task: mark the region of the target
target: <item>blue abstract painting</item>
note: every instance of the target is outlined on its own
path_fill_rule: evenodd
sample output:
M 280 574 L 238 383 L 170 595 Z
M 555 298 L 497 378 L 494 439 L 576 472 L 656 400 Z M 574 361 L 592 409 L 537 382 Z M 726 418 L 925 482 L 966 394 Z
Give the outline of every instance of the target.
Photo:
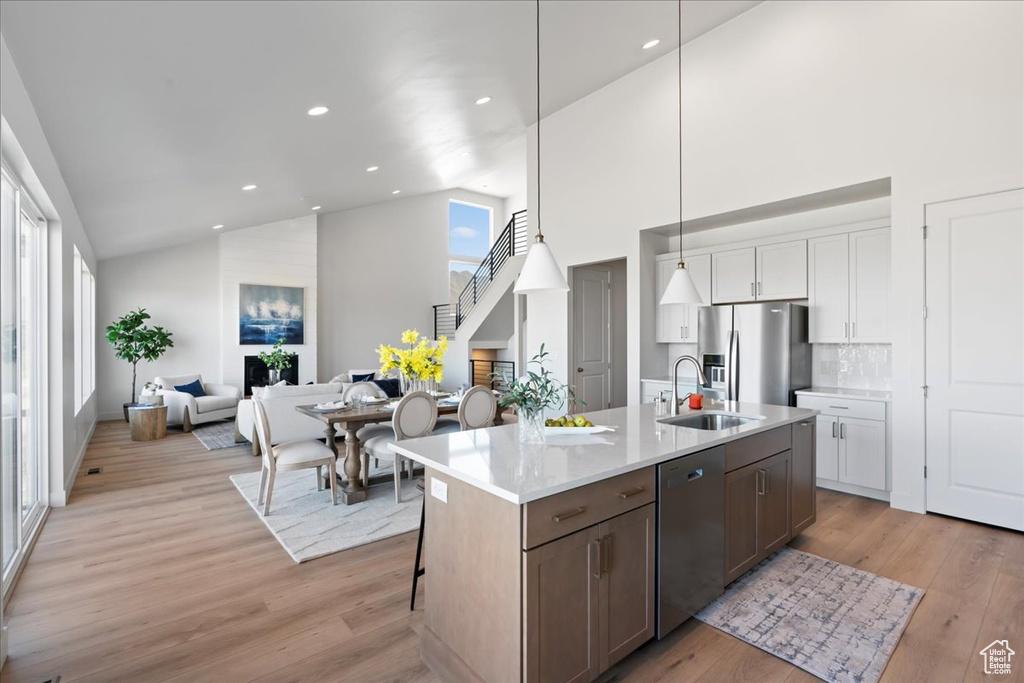
M 240 345 L 271 345 L 283 338 L 285 344 L 304 344 L 304 289 L 300 287 L 291 287 L 245 284 L 241 284 L 239 296 L 239 315 Z

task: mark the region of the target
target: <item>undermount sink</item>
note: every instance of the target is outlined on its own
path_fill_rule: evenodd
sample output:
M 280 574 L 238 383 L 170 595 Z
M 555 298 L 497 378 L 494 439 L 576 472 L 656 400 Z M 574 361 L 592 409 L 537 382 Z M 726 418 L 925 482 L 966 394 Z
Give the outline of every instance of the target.
M 736 414 L 707 412 L 698 414 L 668 417 L 657 420 L 659 422 L 675 426 L 708 431 L 724 430 L 764 419 L 760 416 L 747 416 Z

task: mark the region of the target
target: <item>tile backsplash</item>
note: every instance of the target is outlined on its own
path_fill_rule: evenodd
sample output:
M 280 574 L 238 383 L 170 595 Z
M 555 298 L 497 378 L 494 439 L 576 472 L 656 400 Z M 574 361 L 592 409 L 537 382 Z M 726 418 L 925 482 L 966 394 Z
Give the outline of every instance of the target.
M 890 344 L 813 344 L 812 349 L 812 377 L 814 386 L 881 390 L 892 390 L 892 350 Z

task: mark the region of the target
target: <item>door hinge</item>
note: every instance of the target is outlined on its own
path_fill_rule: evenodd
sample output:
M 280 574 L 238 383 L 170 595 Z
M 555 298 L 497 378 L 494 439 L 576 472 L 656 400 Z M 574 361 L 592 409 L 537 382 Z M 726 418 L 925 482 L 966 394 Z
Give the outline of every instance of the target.
M 927 476 L 927 465 L 925 465 L 924 468 L 924 477 L 926 480 Z
M 923 309 L 923 318 L 926 319 L 928 318 L 928 310 L 927 306 L 924 306 Z
M 928 398 L 928 389 L 929 389 L 928 385 L 925 385 L 921 387 L 923 391 L 924 398 Z
M 923 224 L 922 229 L 923 239 L 927 239 L 928 233 L 928 226 Z

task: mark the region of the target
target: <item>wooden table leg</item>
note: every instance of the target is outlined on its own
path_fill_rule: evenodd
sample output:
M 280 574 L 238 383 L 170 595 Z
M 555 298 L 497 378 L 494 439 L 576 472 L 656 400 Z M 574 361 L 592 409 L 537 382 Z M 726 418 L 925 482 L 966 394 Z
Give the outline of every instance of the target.
M 365 501 L 367 494 L 366 490 L 362 485 L 360 474 L 361 466 L 359 454 L 359 441 L 356 435 L 356 428 L 350 428 L 346 427 L 346 455 L 344 463 L 344 469 L 347 480 L 345 488 L 340 491 L 343 502 L 348 505 Z

